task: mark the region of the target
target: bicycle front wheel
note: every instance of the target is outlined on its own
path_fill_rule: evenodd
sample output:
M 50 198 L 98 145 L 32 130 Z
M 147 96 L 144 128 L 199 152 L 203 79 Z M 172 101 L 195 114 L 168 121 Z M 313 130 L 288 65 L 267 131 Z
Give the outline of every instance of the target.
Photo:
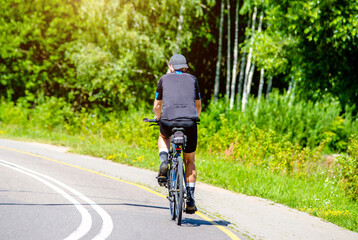
M 178 156 L 178 166 L 176 174 L 176 179 L 175 184 L 176 182 L 175 193 L 175 203 L 176 219 L 177 225 L 181 225 L 182 215 L 183 211 L 184 199 L 184 187 L 183 180 L 184 182 L 183 169 L 183 161 L 181 157 L 182 156 Z

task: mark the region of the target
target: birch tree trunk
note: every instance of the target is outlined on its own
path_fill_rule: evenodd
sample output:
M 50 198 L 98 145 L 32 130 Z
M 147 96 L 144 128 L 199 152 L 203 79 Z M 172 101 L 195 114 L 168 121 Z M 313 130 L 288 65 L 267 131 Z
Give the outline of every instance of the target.
M 227 11 L 228 9 L 227 18 L 227 24 L 228 28 L 226 29 L 228 30 L 227 37 L 227 62 L 226 81 L 226 100 L 227 104 L 229 102 L 230 90 L 231 71 L 231 15 L 230 10 L 231 12 L 230 0 L 227 0 Z
M 260 79 L 258 92 L 257 103 L 255 113 L 256 115 L 258 112 L 259 106 L 263 90 L 264 80 L 264 70 L 265 72 L 264 68 L 261 68 L 260 73 Z
M 240 66 L 240 71 L 238 85 L 237 102 L 237 106 L 240 106 L 241 101 L 242 97 L 243 83 L 245 70 L 246 60 L 246 54 L 247 56 L 246 50 L 244 50 L 242 56 Z
M 269 95 L 272 89 L 272 85 L 273 77 L 271 76 L 270 75 L 267 88 L 266 93 L 266 98 L 269 99 Z
M 252 45 L 254 38 L 255 27 L 257 12 L 257 5 L 256 7 L 255 5 L 254 10 L 252 17 L 251 37 L 250 44 L 249 53 L 247 59 L 246 67 L 245 71 L 245 75 L 243 89 L 242 106 L 242 110 L 244 113 L 245 109 L 246 103 L 248 97 L 247 96 L 248 92 L 247 94 L 248 77 L 251 66 L 252 51 L 253 51 Z
M 246 58 L 247 54 L 246 49 L 244 49 L 243 52 L 240 65 L 240 71 L 238 85 L 237 101 L 236 99 L 237 104 L 237 108 L 239 107 L 242 99 L 243 82 L 245 75 Z M 251 23 L 251 18 L 249 18 L 249 20 L 247 24 L 247 27 L 250 27 Z M 245 34 L 245 41 L 246 43 L 249 36 L 247 35 L 249 34 Z
M 252 62 L 248 77 L 248 79 L 246 87 L 246 96 L 245 105 L 248 101 L 249 95 L 251 91 L 252 81 L 255 69 L 255 64 L 253 63 Z
M 292 102 L 294 98 L 294 92 L 296 83 L 293 77 L 292 76 L 287 93 L 286 98 L 289 98 L 289 106 L 293 105 L 292 104 Z
M 245 98 L 246 96 L 245 102 L 245 106 L 248 101 L 248 100 L 251 90 L 253 76 L 255 69 L 255 65 L 254 60 L 251 66 L 248 78 L 246 89 L 246 93 Z M 263 10 L 261 10 L 259 22 L 258 29 L 257 33 L 260 33 L 262 28 L 263 12 Z M 255 33 L 253 33 L 252 38 L 254 37 Z
M 289 104 L 291 107 L 292 104 L 293 99 L 294 101 L 295 96 L 296 82 L 297 81 L 293 80 L 292 89 L 290 95 L 290 100 Z
M 235 96 L 236 96 L 235 90 L 236 86 L 237 71 L 238 49 L 238 42 L 239 22 L 239 2 L 238 0 L 236 4 L 235 15 L 235 30 L 234 45 L 233 58 L 233 62 L 232 77 L 231 84 L 230 103 L 230 110 L 233 109 Z
M 218 51 L 218 56 L 216 66 L 215 82 L 214 87 L 214 101 L 216 102 L 218 98 L 219 93 L 220 77 L 222 50 L 222 37 L 223 33 L 224 11 L 224 0 L 221 0 L 220 20 L 219 27 L 219 32 Z
M 182 0 L 180 9 L 179 14 L 178 22 L 178 26 L 176 40 L 176 46 L 174 51 L 174 55 L 175 54 L 179 53 L 180 50 L 181 38 L 182 31 L 184 19 L 183 20 L 183 15 L 185 7 L 185 2 L 186 1 Z
M 287 92 L 286 97 L 290 97 L 289 96 L 293 87 L 294 80 L 292 76 L 291 78 L 291 81 L 288 88 Z
M 262 96 L 264 81 L 264 73 L 265 71 L 263 67 L 260 72 L 260 80 L 258 92 L 258 103 L 260 103 L 261 96 Z

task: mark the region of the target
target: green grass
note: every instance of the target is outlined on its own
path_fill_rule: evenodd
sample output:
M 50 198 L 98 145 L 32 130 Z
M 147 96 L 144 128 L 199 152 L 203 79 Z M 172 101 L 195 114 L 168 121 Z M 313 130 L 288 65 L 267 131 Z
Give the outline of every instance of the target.
M 270 171 L 261 168 L 249 167 L 239 163 L 235 163 L 223 160 L 219 157 L 214 158 L 202 155 L 203 159 L 197 163 L 198 170 L 200 175 L 200 180 L 232 191 L 265 198 L 314 215 L 351 230 L 358 231 L 358 203 L 345 195 L 335 178 L 330 176 L 330 172 L 325 172 L 317 173 L 308 178 L 288 176 L 281 174 L 275 174 Z
M 343 190 L 340 182 L 329 168 L 321 168 L 311 172 L 309 176 L 294 174 L 275 173 L 261 166 L 249 164 L 240 161 L 236 161 L 225 158 L 224 154 L 211 154 L 206 151 L 198 153 L 197 160 L 198 180 L 236 192 L 268 199 L 311 214 L 327 220 L 348 229 L 358 232 L 358 203 L 347 196 Z M 157 141 L 153 135 L 148 135 L 148 144 L 142 143 L 141 146 L 126 143 L 118 138 L 109 138 L 99 134 L 69 134 L 65 131 L 57 128 L 50 131 L 39 127 L 19 126 L 12 124 L 5 125 L 0 123 L 0 137 L 7 138 L 36 141 L 70 147 L 72 152 L 94 156 L 137 167 L 144 168 L 156 171 L 159 165 L 157 150 L 152 143 Z

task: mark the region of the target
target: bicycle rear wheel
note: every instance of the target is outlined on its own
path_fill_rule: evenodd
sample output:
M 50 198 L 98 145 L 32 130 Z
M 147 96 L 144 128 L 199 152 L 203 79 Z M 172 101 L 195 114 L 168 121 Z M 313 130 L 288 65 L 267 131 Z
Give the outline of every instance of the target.
M 171 219 L 174 220 L 176 219 L 176 215 L 175 198 L 175 190 L 174 181 L 173 177 L 174 171 L 173 169 L 170 169 L 169 175 L 168 186 L 169 198 L 168 196 L 170 207 Z
M 176 183 L 175 190 L 175 205 L 176 219 L 177 225 L 181 225 L 182 215 L 183 211 L 184 199 L 184 187 L 183 180 L 184 182 L 183 175 L 183 161 L 181 157 L 182 156 L 178 156 L 178 167 L 177 169 L 175 183 Z

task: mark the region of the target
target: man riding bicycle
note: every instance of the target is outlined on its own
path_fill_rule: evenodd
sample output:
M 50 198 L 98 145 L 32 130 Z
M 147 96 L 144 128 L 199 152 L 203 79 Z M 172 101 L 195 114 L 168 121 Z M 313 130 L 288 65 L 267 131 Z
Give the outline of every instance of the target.
M 197 79 L 191 74 L 185 73 L 188 68 L 186 60 L 184 56 L 179 54 L 175 54 L 170 58 L 169 65 L 169 72 L 161 77 L 158 83 L 154 104 L 154 111 L 156 120 L 160 122 L 160 134 L 158 140 L 159 155 L 161 163 L 158 175 L 158 183 L 162 186 L 160 180 L 167 176 L 168 164 L 168 151 L 170 144 L 171 129 L 174 127 L 184 127 L 187 138 L 187 143 L 183 150 L 184 154 L 185 172 L 187 183 L 187 192 L 186 213 L 193 213 L 197 210 L 195 205 L 194 196 L 196 177 L 195 154 L 197 143 L 197 121 L 201 112 L 201 98 Z

